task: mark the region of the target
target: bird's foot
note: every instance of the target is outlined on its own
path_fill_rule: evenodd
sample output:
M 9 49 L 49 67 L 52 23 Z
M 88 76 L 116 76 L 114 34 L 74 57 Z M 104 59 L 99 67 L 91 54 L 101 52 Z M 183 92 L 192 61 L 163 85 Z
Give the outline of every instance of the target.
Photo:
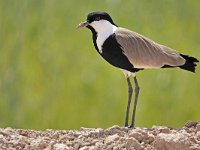
M 134 128 L 134 124 L 132 124 L 128 127 L 130 128 Z
M 128 123 L 125 123 L 124 127 L 128 127 Z

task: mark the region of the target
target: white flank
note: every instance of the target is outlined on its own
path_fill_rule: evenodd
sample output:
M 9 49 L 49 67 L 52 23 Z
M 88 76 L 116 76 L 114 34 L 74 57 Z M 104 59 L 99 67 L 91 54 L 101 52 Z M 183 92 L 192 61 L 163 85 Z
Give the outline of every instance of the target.
M 98 21 L 93 21 L 90 25 L 94 28 L 97 33 L 97 38 L 96 42 L 100 53 L 102 53 L 102 46 L 105 40 L 116 31 L 117 27 L 111 24 L 109 21 L 105 20 L 102 20 Z
M 131 76 L 132 72 L 122 69 L 121 69 L 125 77 L 125 78 L 129 78 Z

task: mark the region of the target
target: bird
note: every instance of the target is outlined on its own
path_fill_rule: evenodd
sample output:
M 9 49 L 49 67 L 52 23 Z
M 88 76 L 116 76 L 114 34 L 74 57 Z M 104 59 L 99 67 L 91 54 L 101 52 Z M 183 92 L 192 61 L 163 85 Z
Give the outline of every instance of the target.
M 107 62 L 116 67 L 122 70 L 127 81 L 128 89 L 128 102 L 126 108 L 125 120 L 124 127 L 134 128 L 135 124 L 135 120 L 136 110 L 140 89 L 138 81 L 135 74 L 144 69 L 173 68 L 178 68 L 189 71 L 195 73 L 195 68 L 199 60 L 194 57 L 180 53 L 173 49 L 158 43 L 138 33 L 122 27 L 117 26 L 114 22 L 110 15 L 106 12 L 102 11 L 96 11 L 88 14 L 86 21 L 80 23 L 75 27 L 78 29 L 85 27 L 89 29 L 92 33 L 92 37 L 94 46 L 96 50 Z M 130 77 L 133 76 L 134 83 L 135 87 L 135 93 L 131 124 L 129 125 L 129 117 L 130 107 L 132 99 L 133 89 Z

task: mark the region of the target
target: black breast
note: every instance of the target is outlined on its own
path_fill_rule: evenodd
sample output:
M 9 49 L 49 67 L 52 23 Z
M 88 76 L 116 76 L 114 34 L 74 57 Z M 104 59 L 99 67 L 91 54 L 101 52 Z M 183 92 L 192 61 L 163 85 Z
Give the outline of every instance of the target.
M 98 47 L 96 42 L 97 38 L 97 34 L 95 30 L 90 26 L 86 26 L 92 31 L 93 39 L 93 41 L 95 48 L 100 55 L 108 62 L 112 65 L 119 68 L 130 71 L 131 72 L 136 72 L 142 69 L 134 68 L 134 67 L 130 62 L 127 57 L 123 54 L 123 51 L 120 44 L 116 41 L 115 36 L 115 34 L 110 35 L 105 41 L 102 47 L 102 53 L 99 52 Z
M 130 62 L 126 56 L 124 54 L 120 44 L 117 41 L 115 37 L 115 34 L 113 34 L 109 36 L 105 41 L 102 47 L 102 53 L 100 53 L 103 58 L 108 62 L 114 66 L 119 68 L 127 70 L 131 72 L 136 72 L 140 70 L 141 69 L 134 68 L 134 67 Z

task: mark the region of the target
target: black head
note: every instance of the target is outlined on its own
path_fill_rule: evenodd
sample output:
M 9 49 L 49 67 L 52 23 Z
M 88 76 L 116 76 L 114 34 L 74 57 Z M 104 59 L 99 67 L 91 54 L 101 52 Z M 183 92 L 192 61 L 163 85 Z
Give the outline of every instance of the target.
M 88 14 L 87 18 L 87 22 L 92 23 L 93 21 L 106 20 L 110 22 L 111 24 L 115 25 L 112 19 L 108 13 L 104 12 L 97 11 L 99 12 L 92 12 Z
M 80 23 L 77 27 L 77 28 L 88 27 L 86 28 L 91 28 L 90 24 L 94 22 L 95 21 L 107 20 L 107 21 L 116 26 L 109 14 L 105 12 L 98 11 L 96 12 L 92 12 L 88 14 L 87 19 L 85 22 Z

